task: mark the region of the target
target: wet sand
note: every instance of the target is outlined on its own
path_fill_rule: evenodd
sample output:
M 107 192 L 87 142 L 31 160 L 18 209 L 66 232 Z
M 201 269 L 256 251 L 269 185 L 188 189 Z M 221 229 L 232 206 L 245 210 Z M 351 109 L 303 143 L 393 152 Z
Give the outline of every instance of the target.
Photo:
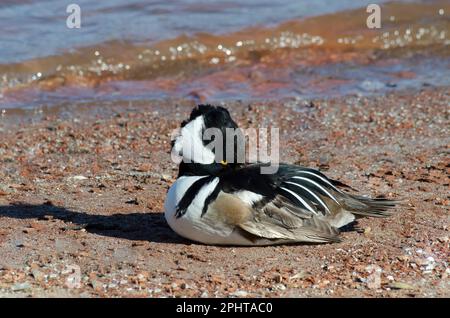
M 359 296 L 378 297 L 450 297 L 449 262 L 449 217 L 450 129 L 448 88 L 425 87 L 421 92 L 404 91 L 377 97 L 348 96 L 328 100 L 291 98 L 278 101 L 232 102 L 226 104 L 241 127 L 265 127 L 272 125 L 280 128 L 283 161 L 316 167 L 330 176 L 373 196 L 384 195 L 405 200 L 393 216 L 385 219 L 361 219 L 357 231 L 343 232 L 343 242 L 329 245 L 304 245 L 250 248 L 205 246 L 187 241 L 174 234 L 167 225 L 162 214 L 165 194 L 177 174 L 177 166 L 169 160 L 170 133 L 190 112 L 194 101 L 157 101 L 134 105 L 115 106 L 101 112 L 73 107 L 63 113 L 50 112 L 15 121 L 8 117 L 0 118 L 0 290 L 0 296 L 21 297 L 33 296 L 106 297 L 218 296 L 261 297 Z

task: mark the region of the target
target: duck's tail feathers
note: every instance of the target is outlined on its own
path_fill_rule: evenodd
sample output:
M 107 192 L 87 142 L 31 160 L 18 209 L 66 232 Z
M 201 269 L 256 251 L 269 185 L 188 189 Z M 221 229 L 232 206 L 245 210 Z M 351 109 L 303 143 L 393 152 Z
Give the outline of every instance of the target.
M 357 216 L 364 217 L 364 216 L 379 217 L 384 217 L 392 215 L 394 211 L 393 210 L 394 207 L 402 202 L 401 200 L 392 200 L 384 198 L 370 198 L 361 196 L 346 194 L 348 195 L 343 196 L 341 203 L 345 210 L 346 210 Z

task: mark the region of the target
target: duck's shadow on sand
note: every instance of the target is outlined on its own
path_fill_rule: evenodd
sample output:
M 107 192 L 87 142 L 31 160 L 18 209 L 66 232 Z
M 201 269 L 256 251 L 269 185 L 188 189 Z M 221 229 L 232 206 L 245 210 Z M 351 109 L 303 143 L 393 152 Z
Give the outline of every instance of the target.
M 64 221 L 65 223 L 62 228 L 68 230 L 79 230 L 84 228 L 87 232 L 100 235 L 131 240 L 147 241 L 159 243 L 166 243 L 189 244 L 188 240 L 185 240 L 172 231 L 167 224 L 162 213 L 135 213 L 103 215 L 89 214 L 85 212 L 72 211 L 65 208 L 46 204 L 38 205 L 16 204 L 5 206 L 0 206 L 0 218 L 5 217 L 19 219 L 27 219 L 44 220 L 55 219 Z
M 0 206 L 0 219 L 3 217 L 19 219 L 42 220 L 50 221 L 51 219 L 60 220 L 66 223 L 60 227 L 64 230 L 79 230 L 84 229 L 90 233 L 105 236 L 137 241 L 147 241 L 157 243 L 167 243 L 188 245 L 193 243 L 181 237 L 171 230 L 165 221 L 163 213 L 120 213 L 108 215 L 99 215 L 69 210 L 65 208 L 47 204 L 33 205 L 19 203 L 6 206 Z M 357 221 L 339 230 L 342 232 L 354 231 Z M 302 245 L 309 245 L 314 243 L 299 243 Z

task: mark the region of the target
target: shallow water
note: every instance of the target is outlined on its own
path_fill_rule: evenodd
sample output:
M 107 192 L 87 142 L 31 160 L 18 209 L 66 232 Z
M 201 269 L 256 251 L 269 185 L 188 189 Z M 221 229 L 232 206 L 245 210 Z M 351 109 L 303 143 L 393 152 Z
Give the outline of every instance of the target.
M 318 1 L 298 0 L 281 0 L 277 1 L 261 0 L 232 1 L 228 0 L 171 0 L 167 1 L 119 0 L 98 1 L 84 0 L 72 1 L 80 6 L 82 15 L 82 24 L 80 29 L 67 29 L 66 24 L 66 7 L 69 2 L 54 0 L 10 0 L 0 2 L 0 41 L 2 48 L 0 63 L 18 62 L 44 56 L 59 54 L 78 47 L 97 45 L 104 42 L 126 40 L 136 43 L 152 43 L 166 39 L 174 38 L 183 34 L 190 36 L 200 32 L 215 34 L 222 34 L 240 30 L 249 26 L 260 25 L 269 26 L 291 19 L 323 14 L 364 6 L 371 2 L 366 0 L 322 0 Z
M 234 99 L 271 99 L 289 96 L 306 97 L 325 97 L 348 94 L 373 94 L 432 85 L 437 86 L 450 86 L 450 6 L 447 1 L 403 2 L 386 3 L 382 5 L 382 29 L 367 29 L 365 5 L 371 1 L 304 1 L 284 0 L 280 2 L 250 0 L 243 5 L 233 1 L 131 1 L 117 0 L 99 3 L 91 1 L 78 1 L 82 11 L 82 25 L 80 29 L 67 29 L 65 7 L 60 1 L 3 1 L 0 5 L 0 90 L 0 109 L 25 108 L 38 108 L 95 101 L 131 101 L 168 98 L 184 98 L 202 101 L 218 101 Z

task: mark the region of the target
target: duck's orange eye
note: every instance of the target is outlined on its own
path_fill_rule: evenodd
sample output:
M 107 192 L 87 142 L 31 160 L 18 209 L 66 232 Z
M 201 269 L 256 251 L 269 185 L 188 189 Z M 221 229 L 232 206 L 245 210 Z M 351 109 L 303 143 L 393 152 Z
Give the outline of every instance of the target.
M 220 162 L 220 163 L 225 166 L 226 164 L 227 166 L 227 161 L 223 160 Z

